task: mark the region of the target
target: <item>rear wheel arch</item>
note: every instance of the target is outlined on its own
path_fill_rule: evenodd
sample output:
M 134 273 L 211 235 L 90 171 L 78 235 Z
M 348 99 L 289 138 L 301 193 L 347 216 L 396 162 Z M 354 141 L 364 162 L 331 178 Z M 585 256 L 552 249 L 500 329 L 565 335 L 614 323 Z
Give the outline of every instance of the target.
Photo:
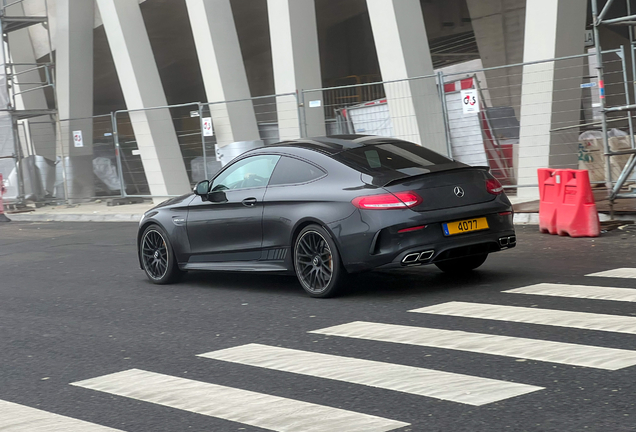
M 340 250 L 340 245 L 337 239 L 333 233 L 327 225 L 321 221 L 317 219 L 311 218 L 305 218 L 298 222 L 292 231 L 292 234 L 290 240 L 290 246 L 293 250 L 294 245 L 298 236 L 302 230 L 306 227 L 310 225 L 317 225 L 325 229 L 331 238 L 336 244 L 336 245 Z

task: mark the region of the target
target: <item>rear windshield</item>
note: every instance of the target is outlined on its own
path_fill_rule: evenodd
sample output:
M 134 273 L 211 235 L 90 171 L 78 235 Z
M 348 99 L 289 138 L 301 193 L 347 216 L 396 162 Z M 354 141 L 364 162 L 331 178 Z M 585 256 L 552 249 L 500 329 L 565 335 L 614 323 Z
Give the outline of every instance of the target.
M 398 178 L 428 173 L 434 171 L 438 171 L 441 167 L 456 164 L 452 160 L 435 152 L 418 145 L 404 142 L 387 142 L 371 145 L 367 145 L 344 151 L 334 155 L 333 158 L 363 173 L 374 176 Z

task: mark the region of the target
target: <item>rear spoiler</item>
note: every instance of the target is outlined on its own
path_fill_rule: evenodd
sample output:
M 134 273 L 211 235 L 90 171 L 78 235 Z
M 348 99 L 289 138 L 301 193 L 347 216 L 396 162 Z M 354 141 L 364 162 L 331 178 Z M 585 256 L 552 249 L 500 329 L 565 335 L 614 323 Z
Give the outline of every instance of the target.
M 465 166 L 467 165 L 457 167 L 439 170 L 421 174 L 411 176 L 405 175 L 402 177 L 392 179 L 381 186 L 386 187 L 390 186 L 407 181 L 417 179 L 421 177 L 442 173 L 445 173 L 453 171 L 474 170 L 480 170 L 489 173 L 491 168 L 487 166 Z

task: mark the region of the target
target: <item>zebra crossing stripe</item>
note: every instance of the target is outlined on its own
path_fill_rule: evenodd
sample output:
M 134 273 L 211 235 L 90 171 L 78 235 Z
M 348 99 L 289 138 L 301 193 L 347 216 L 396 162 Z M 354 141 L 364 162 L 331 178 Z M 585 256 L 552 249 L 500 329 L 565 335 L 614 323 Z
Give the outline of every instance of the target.
M 587 276 L 602 277 L 621 278 L 636 279 L 636 268 L 620 268 L 586 275 Z
M 509 290 L 502 292 L 511 293 L 536 295 L 562 297 L 617 301 L 626 302 L 636 302 L 636 289 L 578 285 L 560 284 L 543 283 Z
M 212 359 L 317 377 L 376 387 L 476 406 L 478 406 L 544 389 L 540 387 L 415 367 L 305 351 L 254 344 L 249 344 L 233 348 L 201 354 L 198 356 Z
M 622 333 L 636 334 L 636 317 L 632 317 L 602 314 L 521 307 L 475 303 L 457 302 L 449 302 L 447 303 L 411 310 L 410 312 L 483 319 L 553 326 Z
M 7 432 L 121 432 L 119 430 L 52 413 L 6 401 L 0 399 L 0 431 Z
M 609 370 L 615 370 L 636 365 L 636 351 L 573 344 L 505 336 L 457 331 L 357 321 L 310 332 L 310 333 L 412 345 L 479 353 L 526 359 Z
M 148 402 L 275 431 L 286 431 L 329 432 L 338 431 L 361 432 L 376 432 L 390 431 L 410 424 L 370 415 L 244 390 L 135 369 L 120 372 L 78 382 L 71 384 L 76 386 Z

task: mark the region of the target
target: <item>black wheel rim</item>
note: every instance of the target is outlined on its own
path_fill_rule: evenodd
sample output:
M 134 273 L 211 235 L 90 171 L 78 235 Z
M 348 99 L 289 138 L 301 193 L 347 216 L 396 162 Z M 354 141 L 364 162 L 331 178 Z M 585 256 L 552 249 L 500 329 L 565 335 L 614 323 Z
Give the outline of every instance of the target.
M 154 279 L 160 279 L 165 276 L 168 268 L 168 252 L 166 243 L 163 237 L 158 231 L 150 230 L 145 235 L 142 241 L 142 257 L 144 268 L 149 276 Z
M 296 269 L 299 280 L 307 290 L 315 293 L 319 293 L 325 290 L 331 281 L 333 273 L 333 258 L 332 253 L 328 244 L 324 237 L 319 233 L 315 231 L 308 231 L 301 236 L 296 243 L 295 258 Z

